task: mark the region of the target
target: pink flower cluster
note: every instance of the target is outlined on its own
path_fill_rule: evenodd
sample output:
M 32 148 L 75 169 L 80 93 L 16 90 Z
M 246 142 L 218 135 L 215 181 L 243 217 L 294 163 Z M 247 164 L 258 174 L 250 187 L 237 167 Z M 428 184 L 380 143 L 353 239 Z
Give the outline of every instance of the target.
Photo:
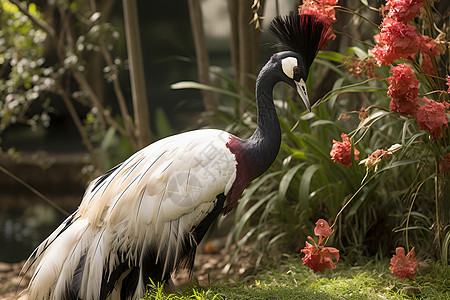
M 300 15 L 312 15 L 317 17 L 325 23 L 331 24 L 336 22 L 335 9 L 334 9 L 338 2 L 338 0 L 304 0 L 302 5 L 300 5 L 298 9 Z M 331 30 L 327 39 L 334 39 L 336 36 Z
M 420 13 L 423 4 L 423 0 L 389 0 L 386 4 L 386 9 L 389 10 L 388 16 L 398 21 L 408 23 L 412 21 L 414 17 Z
M 340 163 L 345 166 L 348 166 L 352 164 L 351 155 L 351 142 L 349 137 L 344 133 L 343 134 L 342 132 L 341 137 L 343 141 L 341 142 L 334 140 L 333 141 L 333 146 L 330 152 L 331 157 L 335 162 Z M 355 147 L 354 149 L 354 160 L 358 160 L 357 154 L 358 156 L 360 153 Z
M 390 269 L 393 275 L 393 276 L 401 278 L 403 280 L 406 278 L 412 280 L 415 273 L 415 269 L 416 269 L 418 265 L 418 261 L 415 257 L 414 246 L 412 249 L 405 257 L 405 248 L 401 247 L 396 248 L 396 253 L 391 259 L 391 265 Z
M 336 22 L 335 12 L 334 8 L 337 4 L 339 0 L 305 0 L 299 8 L 299 14 L 303 14 L 314 15 L 318 17 L 323 21 L 330 24 Z
M 417 111 L 415 115 L 416 120 L 421 130 L 428 130 L 432 134 L 434 139 L 442 138 L 441 128 L 443 127 L 448 128 L 448 117 L 445 110 L 449 108 L 450 104 L 446 102 L 442 103 L 436 102 L 429 99 L 423 96 L 422 101 L 424 104 Z
M 378 44 L 371 50 L 377 60 L 378 66 L 383 64 L 388 65 L 392 64 L 394 60 L 401 58 L 407 59 L 415 54 L 419 50 L 419 46 L 421 42 L 421 38 L 415 27 L 406 23 L 397 21 L 391 18 L 386 17 L 383 22 L 381 32 L 373 37 Z
M 441 103 L 433 101 L 425 97 L 422 98 L 423 105 L 419 107 L 418 88 L 419 82 L 412 70 L 412 67 L 410 67 L 405 64 L 400 64 L 391 71 L 392 75 L 387 80 L 390 84 L 387 95 L 391 97 L 390 110 L 403 115 L 409 115 L 414 116 L 421 130 L 428 130 L 432 135 L 434 139 L 442 138 L 442 134 L 441 130 L 442 126 L 448 127 L 448 117 L 445 110 L 450 106 L 448 102 Z
M 309 235 L 307 239 L 312 240 L 313 244 L 308 243 L 307 241 L 305 242 L 306 246 L 300 251 L 306 255 L 302 259 L 304 265 L 306 265 L 312 269 L 314 273 L 319 272 L 323 273 L 327 269 L 332 269 L 336 268 L 331 256 L 333 256 L 338 262 L 339 258 L 339 250 L 335 248 L 331 247 L 324 247 L 324 237 L 328 237 L 332 234 L 332 230 L 327 222 L 323 219 L 319 219 L 316 223 L 316 227 L 314 230 L 315 235 L 319 237 L 319 242 L 317 243 Z
M 414 115 L 418 108 L 419 107 L 418 90 L 419 81 L 413 72 L 411 67 L 409 67 L 405 64 L 400 64 L 394 68 L 391 72 L 393 75 L 388 78 L 387 80 L 390 84 L 388 91 L 388 95 L 392 98 L 390 105 L 390 110 L 404 115 Z
M 340 163 L 346 167 L 352 164 L 352 144 L 349 137 L 344 133 L 341 134 L 342 142 L 337 141 L 333 139 L 333 148 L 331 148 L 330 155 L 331 157 L 335 162 Z M 358 159 L 359 152 L 355 147 L 353 153 L 355 157 L 355 160 L 359 160 Z
M 402 58 L 407 60 L 415 55 L 417 51 L 421 51 L 423 55 L 422 67 L 426 73 L 432 73 L 434 69 L 430 57 L 438 55 L 437 45 L 435 41 L 429 37 L 419 33 L 415 27 L 409 24 L 415 16 L 419 14 L 422 6 L 423 0 L 388 0 L 386 7 L 389 11 L 383 22 L 380 34 L 373 36 L 377 44 L 371 51 L 377 60 L 378 65 L 390 65 L 397 59 Z

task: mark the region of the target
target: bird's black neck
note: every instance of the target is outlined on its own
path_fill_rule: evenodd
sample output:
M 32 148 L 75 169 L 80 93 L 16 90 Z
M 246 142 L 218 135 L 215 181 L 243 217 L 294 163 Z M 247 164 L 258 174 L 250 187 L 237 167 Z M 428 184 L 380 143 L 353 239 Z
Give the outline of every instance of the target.
M 280 126 L 273 100 L 273 90 L 275 85 L 278 81 L 271 74 L 270 62 L 259 72 L 256 88 L 257 116 L 257 128 L 251 137 L 246 141 L 247 151 L 250 151 L 254 161 L 256 174 L 254 175 L 258 176 L 265 172 L 272 164 L 278 154 L 281 142 L 281 133 Z
M 272 73 L 274 69 L 272 60 L 270 60 L 259 73 L 256 86 L 257 118 L 257 128 L 251 137 L 247 140 L 243 140 L 236 137 L 231 138 L 227 145 L 231 152 L 236 155 L 237 167 L 237 174 L 236 179 L 231 189 L 231 193 L 222 212 L 228 213 L 236 204 L 243 191 L 249 182 L 261 175 L 271 166 L 277 155 L 281 144 L 281 132 L 278 118 L 273 101 L 273 88 L 278 81 Z

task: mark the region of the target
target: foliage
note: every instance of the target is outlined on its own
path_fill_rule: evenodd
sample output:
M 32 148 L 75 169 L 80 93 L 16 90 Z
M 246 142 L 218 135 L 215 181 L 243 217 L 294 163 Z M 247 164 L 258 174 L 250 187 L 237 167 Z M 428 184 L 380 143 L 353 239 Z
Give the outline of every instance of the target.
M 361 267 L 340 266 L 332 272 L 327 272 L 323 275 L 313 274 L 311 270 L 300 264 L 297 257 L 271 270 L 267 270 L 256 276 L 246 279 L 251 284 L 241 283 L 210 283 L 204 287 L 195 284 L 186 288 L 182 292 L 166 294 L 161 286 L 151 285 L 148 289 L 145 299 L 447 299 L 450 295 L 448 287 L 450 276 L 450 268 L 439 265 L 433 266 L 429 273 L 417 276 L 415 282 L 403 281 L 392 276 L 388 270 L 388 261 L 382 261 L 370 262 Z
M 47 128 L 50 121 L 49 112 L 51 112 L 48 99 L 42 102 L 42 111 L 27 117 L 26 112 L 31 105 L 39 96 L 41 91 L 46 91 L 54 84 L 54 80 L 50 76 L 52 71 L 44 66 L 45 60 L 43 57 L 44 45 L 47 35 L 45 31 L 36 27 L 29 18 L 19 11 L 18 7 L 6 0 L 1 0 L 0 5 L 0 96 L 0 115 L 1 119 L 0 126 L 0 133 L 11 124 L 20 123 L 25 123 L 34 128 L 39 124 Z M 29 9 L 30 14 L 36 18 L 40 18 L 40 13 L 37 9 L 35 4 L 30 4 Z
M 333 227 L 337 233 L 329 239 L 331 243 L 338 244 L 344 256 L 356 259 L 362 255 L 388 256 L 399 245 L 414 246 L 420 259 L 428 257 L 440 259 L 446 264 L 450 245 L 449 204 L 445 199 L 448 189 L 447 177 L 441 167 L 450 148 L 448 144 L 450 137 L 445 122 L 437 135 L 432 131 L 424 131 L 415 115 L 405 115 L 389 106 L 389 100 L 394 101 L 394 90 L 388 86 L 393 82 L 388 79 L 391 65 L 376 65 L 370 50 L 374 42 L 371 35 L 366 40 L 353 42 L 346 52 L 352 57 L 329 51 L 321 52 L 315 62 L 308 81 L 310 91 L 319 88 L 312 85 L 330 68 L 337 76 L 332 90 L 323 96 L 314 106 L 313 113 L 302 113 L 291 99 L 287 99 L 287 108 L 279 115 L 283 130 L 282 150 L 272 168 L 264 175 L 254 181 L 244 194 L 236 209 L 234 233 L 229 240 L 237 243 L 236 256 L 244 243 L 256 243 L 253 248 L 259 263 L 268 253 L 281 252 L 298 252 L 315 220 L 322 218 L 334 220 Z M 445 90 L 448 48 L 441 54 L 430 55 L 420 52 L 414 57 L 397 61 L 412 66 L 420 84 L 417 90 L 421 97 L 425 95 L 435 103 L 442 103 L 442 113 L 448 104 L 449 97 Z M 351 139 L 352 164 L 346 167 L 330 160 L 331 141 L 346 132 Z M 423 15 L 415 24 L 424 39 L 427 34 L 437 44 L 446 42 L 437 26 L 433 25 L 431 2 L 425 1 Z M 365 22 L 364 11 L 375 10 L 363 1 L 363 7 L 353 15 Z M 360 160 L 364 165 L 356 165 L 355 159 L 356 150 L 361 151 Z M 426 69 L 423 62 L 429 55 L 432 69 Z M 421 107 L 418 100 L 416 110 L 420 111 Z M 374 26 L 372 30 L 374 36 L 378 29 Z M 448 117 L 444 115 L 439 117 L 448 121 Z
M 17 0 L 2 0 L 0 8 L 0 97 L 5 100 L 0 102 L 0 133 L 12 125 L 19 123 L 29 125 L 34 129 L 39 126 L 48 127 L 53 116 L 58 112 L 55 107 L 67 109 L 87 149 L 91 155 L 91 161 L 97 172 L 108 168 L 130 154 L 137 149 L 137 134 L 119 80 L 119 72 L 127 69 L 127 62 L 120 50 L 119 33 L 108 20 L 111 7 L 108 1 L 102 2 L 97 8 L 95 2 L 75 1 L 44 1 L 40 7 L 32 3 L 26 4 Z M 115 142 L 123 145 L 116 150 L 111 159 L 105 160 L 113 148 Z M 106 88 L 110 85 L 114 94 L 108 93 Z

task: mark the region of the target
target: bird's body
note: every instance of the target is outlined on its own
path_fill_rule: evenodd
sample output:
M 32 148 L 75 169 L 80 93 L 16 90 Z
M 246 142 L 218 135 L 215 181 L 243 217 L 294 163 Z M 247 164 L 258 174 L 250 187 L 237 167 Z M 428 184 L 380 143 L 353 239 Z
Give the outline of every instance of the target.
M 258 77 L 256 91 L 258 114 L 258 127 L 249 139 L 242 139 L 221 130 L 207 129 L 188 132 L 169 137 L 156 142 L 137 152 L 125 161 L 91 182 L 86 191 L 79 208 L 58 227 L 33 253 L 24 266 L 25 273 L 33 264 L 36 268 L 25 296 L 29 299 L 82 299 L 89 300 L 110 298 L 135 299 L 141 297 L 150 278 L 154 281 L 170 280 L 171 274 L 182 268 L 192 270 L 196 248 L 210 226 L 220 214 L 229 212 L 235 205 L 248 183 L 266 171 L 277 157 L 281 141 L 281 131 L 273 101 L 272 92 L 276 83 L 284 81 L 297 89 L 308 107 L 305 85 L 309 65 L 302 66 L 303 56 L 291 51 L 276 53 L 263 68 Z M 304 21 L 317 26 L 318 20 L 312 19 Z M 321 25 L 319 36 L 323 35 L 326 28 Z

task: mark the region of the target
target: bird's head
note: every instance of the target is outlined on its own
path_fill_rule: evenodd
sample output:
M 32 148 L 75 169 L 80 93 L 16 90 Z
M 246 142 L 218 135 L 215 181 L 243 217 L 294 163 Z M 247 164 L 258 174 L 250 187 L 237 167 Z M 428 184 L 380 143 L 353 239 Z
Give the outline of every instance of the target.
M 287 51 L 280 52 L 273 55 L 271 59 L 277 66 L 281 77 L 279 79 L 285 82 L 295 88 L 309 111 L 311 111 L 311 107 L 308 96 L 306 86 L 306 82 L 310 67 L 318 51 L 325 46 L 331 35 L 331 28 L 330 24 L 325 23 L 315 16 L 311 15 L 300 15 L 293 13 L 284 17 L 278 16 L 273 19 L 269 26 L 269 31 L 277 37 L 280 42 L 281 47 Z

